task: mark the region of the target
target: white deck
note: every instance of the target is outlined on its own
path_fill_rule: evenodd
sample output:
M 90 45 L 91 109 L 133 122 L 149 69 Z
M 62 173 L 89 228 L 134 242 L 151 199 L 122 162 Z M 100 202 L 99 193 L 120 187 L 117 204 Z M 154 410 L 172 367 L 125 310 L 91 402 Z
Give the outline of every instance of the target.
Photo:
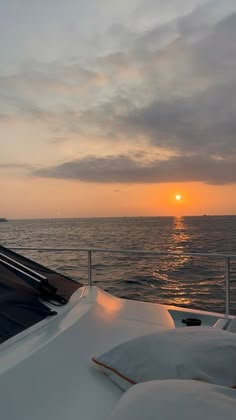
M 80 249 L 88 252 L 88 287 L 80 288 L 72 297 L 69 303 L 62 307 L 52 307 L 59 313 L 54 317 L 49 317 L 0 345 L 0 410 L 2 420 L 105 420 L 121 396 L 123 392 L 114 384 L 91 362 L 91 358 L 131 338 L 168 328 L 183 327 L 182 320 L 191 317 L 201 319 L 203 325 L 214 326 L 218 328 L 228 328 L 230 303 L 230 258 L 236 258 L 232 255 L 217 255 L 225 259 L 225 285 L 226 293 L 225 304 L 226 310 L 224 315 L 214 313 L 121 299 L 114 297 L 91 285 L 92 281 L 91 274 L 91 252 L 109 252 L 124 253 L 128 251 L 112 250 Z M 236 333 L 236 317 L 234 319 L 230 329 Z M 194 256 L 213 256 L 213 254 L 187 254 Z M 143 253 L 132 249 L 129 253 Z M 67 253 L 77 249 L 66 249 Z M 48 252 L 55 249 L 43 249 Z M 171 256 L 180 256 L 172 253 Z
M 91 357 L 98 355 L 102 352 L 130 338 L 156 331 L 163 328 L 174 328 L 174 323 L 166 307 L 147 303 L 123 300 L 112 296 L 94 287 L 87 287 L 81 297 L 81 290 L 76 293 L 69 304 L 62 308 L 58 308 L 58 315 L 42 322 L 4 343 L 0 346 L 0 372 L 1 418 L 5 420 L 40 420 L 44 419 L 71 420 L 104 420 L 120 397 L 123 392 L 115 385 L 91 363 Z

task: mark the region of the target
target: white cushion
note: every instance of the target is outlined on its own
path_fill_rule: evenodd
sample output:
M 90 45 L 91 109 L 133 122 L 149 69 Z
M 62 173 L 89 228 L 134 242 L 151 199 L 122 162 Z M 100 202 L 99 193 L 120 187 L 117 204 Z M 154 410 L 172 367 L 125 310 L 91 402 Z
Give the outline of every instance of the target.
M 128 341 L 114 348 L 98 357 L 93 358 L 93 361 L 119 386 L 124 390 L 128 389 L 131 385 L 142 382 L 158 379 L 195 379 L 211 383 L 228 386 L 236 386 L 236 335 L 230 332 L 213 328 L 201 327 L 186 327 L 183 328 L 160 331 L 156 333 L 136 338 Z
M 222 420 L 235 420 L 236 416 L 236 390 L 216 385 L 208 384 L 197 381 L 187 380 L 166 380 L 164 381 L 152 381 L 139 384 L 134 386 L 125 393 L 123 395 L 111 413 L 109 420 L 122 420 L 126 419 L 133 420 Z

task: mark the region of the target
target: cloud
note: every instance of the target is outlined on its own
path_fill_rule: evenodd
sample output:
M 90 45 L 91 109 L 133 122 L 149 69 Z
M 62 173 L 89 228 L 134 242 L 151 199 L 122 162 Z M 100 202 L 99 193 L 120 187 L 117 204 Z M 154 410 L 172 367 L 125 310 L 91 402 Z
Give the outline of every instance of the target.
M 217 89 L 211 88 L 205 92 L 191 97 L 174 99 L 167 101 L 154 102 L 143 108 L 132 111 L 127 115 L 120 118 L 119 122 L 119 126 L 131 136 L 137 136 L 144 135 L 148 137 L 153 145 L 160 147 L 166 147 L 181 153 L 185 153 L 189 152 L 194 153 L 204 152 L 210 155 L 215 155 L 219 154 L 221 157 L 229 155 L 236 154 L 236 144 L 235 140 L 236 130 L 236 107 L 234 98 L 236 94 L 236 85 L 224 85 Z
M 104 32 L 102 42 L 105 46 L 109 37 L 118 38 L 117 47 L 107 48 L 112 52 L 104 54 L 101 46 L 94 58 L 90 58 L 87 63 L 78 56 L 66 62 L 58 60 L 41 63 L 34 60 L 27 61 L 20 70 L 13 73 L 0 75 L 0 90 L 2 101 L 1 108 L 14 112 L 25 112 L 25 103 L 31 104 L 33 109 L 41 108 L 43 112 L 50 111 L 55 113 L 64 108 L 70 108 L 74 111 L 92 109 L 94 105 L 98 106 L 119 96 L 130 98 L 135 105 L 138 97 L 140 102 L 153 93 L 153 88 L 157 90 L 157 96 L 164 83 L 165 87 L 171 82 L 169 90 L 173 89 L 172 74 L 172 68 L 175 75 L 175 82 L 183 86 L 183 79 L 187 77 L 184 68 L 189 68 L 187 49 L 169 47 L 172 42 L 178 39 L 187 40 L 189 36 L 198 32 L 197 28 L 203 25 L 202 21 L 209 22 L 204 15 L 204 7 L 199 19 L 197 12 L 192 10 L 200 1 L 186 1 L 178 8 L 170 2 L 159 0 L 157 8 L 162 11 L 167 6 L 167 16 L 174 18 L 165 23 L 165 19 L 158 19 L 152 28 L 148 30 L 142 27 L 131 33 L 123 24 L 112 24 L 110 30 Z M 191 10 L 190 16 L 181 17 L 185 10 Z M 153 10 L 154 5 L 151 0 L 145 7 Z M 163 92 L 167 94 L 168 88 Z M 184 42 L 180 42 L 183 48 Z M 163 13 L 159 13 L 159 18 Z
M 12 176 L 14 177 L 17 174 L 18 177 L 30 175 L 33 169 L 33 166 L 25 163 L 21 163 L 11 162 L 1 163 L 0 161 L 0 169 L 1 177 L 6 177 L 8 178 Z
M 76 55 L 68 62 L 56 61 L 42 64 L 32 61 L 19 71 L 13 74 L 0 76 L 1 109 L 0 120 L 5 121 L 8 115 L 18 114 L 26 120 L 41 122 L 48 131 L 47 137 L 55 147 L 54 161 L 60 146 L 73 138 L 73 156 L 81 156 L 80 152 L 100 155 L 110 149 L 111 157 L 91 157 L 36 171 L 34 175 L 79 179 L 89 182 L 165 182 L 169 179 L 201 180 L 205 182 L 220 183 L 220 174 L 224 183 L 235 182 L 233 164 L 236 153 L 236 71 L 236 7 L 235 0 L 185 0 L 180 2 L 169 0 L 151 0 L 139 3 L 140 7 L 128 16 L 134 18 L 129 29 L 127 25 L 128 20 L 112 21 L 111 27 L 99 32 L 97 54 L 86 60 Z M 170 158 L 164 161 L 155 159 L 146 163 L 134 156 L 126 155 L 124 150 L 136 149 L 137 145 L 146 146 L 146 150 L 167 153 Z M 153 14 L 154 7 L 161 11 L 159 15 Z M 122 154 L 117 155 L 124 145 Z M 123 1 L 122 16 L 125 10 Z
M 222 185 L 236 182 L 236 158 L 221 159 L 217 158 L 206 158 L 202 156 L 183 156 L 173 157 L 167 160 L 160 160 L 158 159 L 147 162 L 140 160 L 135 160 L 127 155 L 120 155 L 116 156 L 98 157 L 90 156 L 85 158 L 67 162 L 54 167 L 36 170 L 33 172 L 33 176 L 63 179 L 75 179 L 83 182 L 102 183 L 153 183 L 176 182 L 186 182 L 199 181 L 210 184 Z
M 222 156 L 236 152 L 235 136 L 236 132 L 236 107 L 235 103 L 236 87 L 236 75 L 235 71 L 236 63 L 236 13 L 225 20 L 217 24 L 213 32 L 205 39 L 191 47 L 192 77 L 194 84 L 198 80 L 209 80 L 208 85 L 191 94 L 186 91 L 166 99 L 156 100 L 143 107 L 139 107 L 123 117 L 120 126 L 124 126 L 127 130 L 137 134 L 141 133 L 148 136 L 153 144 L 160 146 L 165 145 L 183 152 L 190 151 L 204 151 L 208 153 L 218 153 Z
M 128 59 L 131 66 L 136 66 L 139 72 L 140 80 L 135 86 L 135 94 L 130 88 L 123 92 L 123 96 L 119 95 L 114 96 L 111 101 L 102 106 L 91 108 L 81 115 L 81 119 L 98 126 L 110 138 L 116 139 L 120 136 L 126 139 L 132 143 L 144 138 L 153 146 L 167 148 L 181 154 L 192 153 L 206 153 L 208 157 L 226 157 L 236 153 L 236 106 L 235 102 L 236 90 L 236 12 L 222 20 L 218 16 L 209 17 L 212 12 L 212 6 L 219 2 L 211 2 L 211 9 L 208 4 L 209 30 L 203 38 L 192 40 L 194 29 L 194 17 L 198 25 L 200 17 L 204 16 L 203 9 L 200 14 L 192 14 L 190 28 L 181 29 L 183 33 L 191 32 L 191 43 L 180 34 L 178 38 L 160 51 L 134 51 L 129 55 L 119 55 L 107 57 L 107 61 L 118 69 L 122 66 L 127 66 Z M 154 42 L 156 34 L 152 33 Z
M 0 169 L 30 169 L 28 170 L 32 169 L 32 166 L 29 165 L 24 163 L 13 163 L 15 162 L 9 163 L 10 162 L 6 163 L 0 163 Z
M 102 85 L 106 83 L 105 76 L 94 70 L 81 67 L 78 63 L 70 63 L 66 65 L 61 63 L 42 64 L 35 62 L 31 62 L 28 66 L 20 71 L 10 75 L 0 75 L 0 85 L 1 99 L 0 106 L 3 110 L 7 105 L 11 111 L 20 113 L 24 109 L 27 102 L 33 109 L 40 108 L 44 111 L 52 110 L 57 110 L 61 108 L 60 102 L 63 98 L 64 106 L 73 105 L 76 98 L 78 103 L 78 95 L 83 95 L 85 100 L 90 91 L 96 92 Z
M 136 46 L 148 49 L 157 50 L 161 46 L 165 46 L 175 39 L 181 37 L 192 43 L 204 38 L 209 34 L 217 23 L 236 11 L 236 5 L 234 0 L 209 0 L 196 1 L 184 0 L 178 1 L 168 0 L 163 1 L 151 0 L 148 5 L 147 1 L 143 2 L 143 7 L 138 9 L 141 13 L 141 18 L 143 21 L 143 15 L 149 11 L 149 22 L 153 22 L 153 25 L 141 33 L 136 38 Z M 166 19 L 162 15 L 165 8 L 167 12 Z M 155 8 L 157 9 L 157 14 L 154 13 Z M 159 21 L 159 16 L 163 17 Z M 161 13 L 158 12 L 161 8 Z

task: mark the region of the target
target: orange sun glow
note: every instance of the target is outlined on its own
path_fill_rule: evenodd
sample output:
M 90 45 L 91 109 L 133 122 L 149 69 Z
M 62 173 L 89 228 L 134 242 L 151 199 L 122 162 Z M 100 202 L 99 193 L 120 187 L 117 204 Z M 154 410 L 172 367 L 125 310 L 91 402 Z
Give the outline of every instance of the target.
M 176 200 L 179 201 L 180 201 L 182 197 L 180 196 L 182 195 L 177 194 L 175 197 Z

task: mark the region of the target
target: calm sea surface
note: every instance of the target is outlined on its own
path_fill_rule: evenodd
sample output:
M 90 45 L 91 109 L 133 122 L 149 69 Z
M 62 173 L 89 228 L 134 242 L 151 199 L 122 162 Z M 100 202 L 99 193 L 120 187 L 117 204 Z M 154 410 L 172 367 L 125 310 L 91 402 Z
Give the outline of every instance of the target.
M 215 252 L 236 254 L 236 216 L 206 217 L 192 217 L 174 218 L 170 217 L 134 218 L 63 219 L 33 220 L 11 220 L 7 223 L 0 223 L 0 244 L 9 247 L 66 247 L 118 249 L 125 249 L 178 252 L 181 258 L 152 256 L 148 255 L 94 254 L 92 259 L 93 267 L 92 276 L 95 283 L 106 290 L 120 297 L 150 301 L 223 312 L 225 291 L 224 284 L 224 261 L 220 259 L 200 257 L 181 257 L 182 252 Z M 65 253 L 50 253 L 39 251 L 23 251 L 25 255 L 47 266 L 71 277 L 81 282 L 87 282 L 87 254 L 75 252 Z M 236 260 L 232 260 L 231 267 L 231 313 L 236 314 Z

